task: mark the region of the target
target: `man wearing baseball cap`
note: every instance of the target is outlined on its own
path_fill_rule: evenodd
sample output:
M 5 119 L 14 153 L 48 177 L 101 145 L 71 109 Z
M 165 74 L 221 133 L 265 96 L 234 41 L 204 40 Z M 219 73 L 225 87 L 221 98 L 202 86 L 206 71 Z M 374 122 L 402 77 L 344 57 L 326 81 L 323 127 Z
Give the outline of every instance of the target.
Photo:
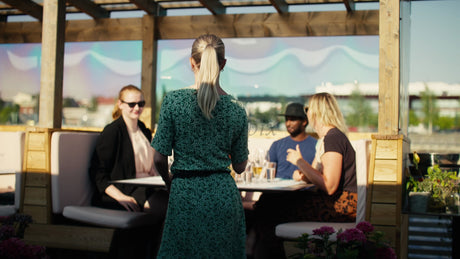
M 308 119 L 305 113 L 303 104 L 298 103 L 289 103 L 286 108 L 285 113 L 279 115 L 285 117 L 285 123 L 286 129 L 290 136 L 288 136 L 273 142 L 269 150 L 268 159 L 272 162 L 276 162 L 277 166 L 276 177 L 278 178 L 293 179 L 300 180 L 301 174 L 298 168 L 290 162 L 286 161 L 287 151 L 290 148 L 295 149 L 297 144 L 299 145 L 303 158 L 310 163 L 313 161 L 315 154 L 315 147 L 317 140 L 306 133 L 306 128 L 308 124 Z

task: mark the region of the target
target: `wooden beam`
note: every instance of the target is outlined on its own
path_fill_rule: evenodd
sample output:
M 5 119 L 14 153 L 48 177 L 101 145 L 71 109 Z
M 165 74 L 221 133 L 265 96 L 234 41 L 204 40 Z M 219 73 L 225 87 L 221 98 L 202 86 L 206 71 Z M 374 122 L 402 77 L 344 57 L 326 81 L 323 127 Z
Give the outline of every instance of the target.
M 102 41 L 113 41 L 136 40 L 142 40 L 143 37 L 142 32 L 142 18 L 125 18 L 123 19 L 109 19 L 89 20 L 82 20 L 78 21 L 74 20 L 66 22 L 66 42 Z
M 128 0 L 131 2 L 136 5 L 139 9 L 143 10 L 149 14 L 158 16 L 167 14 L 166 13 L 166 10 L 165 10 L 160 6 L 153 0 Z
M 351 13 L 355 12 L 355 1 L 353 0 L 343 0 L 344 3 L 346 8 L 347 12 Z
M 377 35 L 379 35 L 379 10 L 359 11 L 349 14 L 345 11 L 327 12 L 306 12 L 279 14 L 275 13 L 247 14 L 204 15 L 194 16 L 176 16 L 156 17 L 155 34 L 156 39 L 193 39 L 205 32 L 215 33 L 224 38 L 249 37 L 290 37 L 323 36 Z M 143 40 L 142 22 L 141 18 L 124 18 L 122 19 L 72 20 L 66 21 L 66 42 L 110 41 Z M 41 22 L 16 22 L 14 23 L 0 23 L 0 43 L 41 43 Z
M 39 106 L 39 126 L 47 128 L 60 128 L 62 123 L 62 98 L 64 57 L 65 27 L 66 4 L 65 0 L 44 0 L 43 6 L 44 6 L 42 42 L 42 52 L 40 97 Z
M 255 14 L 235 14 L 208 16 L 180 16 L 158 17 L 157 35 L 159 39 L 193 39 L 201 33 L 214 33 L 223 38 L 267 37 L 294 37 L 317 36 L 335 36 L 358 35 L 379 35 L 378 22 L 379 10 L 374 10 L 370 11 L 358 11 L 350 15 L 346 11 L 290 13 L 282 14 L 275 13 Z
M 5 3 L 16 9 L 20 10 L 22 12 L 35 18 L 40 21 L 42 21 L 43 17 L 43 7 L 31 0 L 3 0 L 1 1 Z
M 42 25 L 40 22 L 16 22 L 12 23 L 0 23 L 0 43 L 41 43 Z
M 214 15 L 226 14 L 225 13 L 225 8 L 219 0 L 199 0 L 200 3 L 206 8 Z
M 400 69 L 399 41 L 400 39 L 400 0 L 380 0 L 380 13 L 385 15 L 380 15 L 379 26 L 380 35 L 379 40 L 379 111 L 385 111 L 378 113 L 378 130 L 379 134 L 383 134 L 394 135 L 399 133 L 399 111 L 400 93 L 399 89 Z
M 270 0 L 270 2 L 277 11 L 280 14 L 289 12 L 288 11 L 288 6 L 285 0 Z
M 81 11 L 94 18 L 95 19 L 106 18 L 110 18 L 110 13 L 105 9 L 97 5 L 93 2 L 88 0 L 67 0 L 67 4 L 68 3 L 72 5 Z

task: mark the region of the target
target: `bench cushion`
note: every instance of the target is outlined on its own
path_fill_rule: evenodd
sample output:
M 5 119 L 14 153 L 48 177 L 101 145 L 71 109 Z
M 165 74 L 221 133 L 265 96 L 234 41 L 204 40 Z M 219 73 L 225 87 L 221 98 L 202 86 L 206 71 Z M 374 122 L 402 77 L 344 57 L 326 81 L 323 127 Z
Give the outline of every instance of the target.
M 0 208 L 0 215 L 1 217 L 8 216 L 15 214 L 17 210 L 15 206 L 16 205 L 1 205 Z
M 93 191 L 88 172 L 91 157 L 95 148 L 96 141 L 99 135 L 97 132 L 53 132 L 51 139 L 51 177 L 52 201 L 53 213 L 60 214 L 65 206 L 70 205 L 90 206 Z
M 19 210 L 20 204 L 22 170 L 24 153 L 25 131 L 16 131 L 12 132 L 8 131 L 0 131 L 0 191 L 14 192 L 14 205 L 0 205 L 0 216 L 6 216 L 14 214 Z
M 302 234 L 307 233 L 310 235 L 313 233 L 313 230 L 320 228 L 323 226 L 327 226 L 332 227 L 337 231 L 341 229 L 343 230 L 355 227 L 356 223 L 354 222 L 347 223 L 339 222 L 288 222 L 290 223 L 285 223 L 277 225 L 275 230 L 276 232 L 276 236 L 281 238 L 288 239 L 295 239 L 301 236 Z M 336 240 L 336 233 L 332 234 L 329 240 L 334 241 Z
M 118 210 L 108 209 L 96 207 L 88 206 L 66 206 L 63 211 L 63 216 L 70 219 L 98 226 L 125 229 L 158 224 L 159 222 L 158 217 L 153 214 L 146 213 L 140 212 L 133 212 Z

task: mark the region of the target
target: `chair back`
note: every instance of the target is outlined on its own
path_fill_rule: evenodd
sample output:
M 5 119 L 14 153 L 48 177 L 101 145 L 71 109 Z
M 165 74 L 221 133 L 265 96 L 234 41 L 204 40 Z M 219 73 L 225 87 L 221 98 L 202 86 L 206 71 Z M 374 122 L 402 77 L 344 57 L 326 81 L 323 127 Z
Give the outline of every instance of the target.
M 53 213 L 59 214 L 62 213 L 64 207 L 69 205 L 90 206 L 93 192 L 93 188 L 89 176 L 89 168 L 92 155 L 94 151 L 97 139 L 100 133 L 96 132 L 53 132 L 51 139 L 51 179 L 52 201 Z
M 21 189 L 22 171 L 24 153 L 25 133 L 24 131 L 1 131 L 0 134 L 0 189 L 12 189 L 15 193 L 14 203 L 14 207 L 17 211 L 20 206 Z
M 369 145 L 371 142 L 370 140 L 361 139 L 357 140 L 350 141 L 355 151 L 356 155 L 356 161 L 355 159 L 356 166 L 357 186 L 358 198 L 357 207 L 356 224 L 365 220 L 366 212 L 366 199 L 367 191 L 369 160 Z

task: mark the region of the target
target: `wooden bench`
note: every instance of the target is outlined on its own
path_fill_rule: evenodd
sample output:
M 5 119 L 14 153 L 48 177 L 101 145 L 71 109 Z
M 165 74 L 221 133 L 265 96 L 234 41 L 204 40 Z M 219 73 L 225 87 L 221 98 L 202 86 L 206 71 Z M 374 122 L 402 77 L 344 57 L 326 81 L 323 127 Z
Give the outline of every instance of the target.
M 91 159 L 99 133 L 95 132 L 83 132 L 57 131 L 52 133 L 51 140 L 51 193 L 53 220 L 53 224 L 34 224 L 27 232 L 27 239 L 32 243 L 44 245 L 50 247 L 80 250 L 88 250 L 102 252 L 110 252 L 114 256 L 121 257 L 122 252 L 127 252 L 131 255 L 140 248 L 133 248 L 149 240 L 153 240 L 146 235 L 154 236 L 159 232 L 162 224 L 154 215 L 141 212 L 133 212 L 100 208 L 91 206 L 90 202 L 94 190 L 89 178 L 88 171 Z M 125 247 L 122 251 L 116 248 L 120 246 Z M 43 230 L 54 235 L 48 235 Z
M 6 197 L 14 197 L 14 204 L 6 204 L 0 206 L 0 216 L 7 216 L 12 215 L 18 211 L 20 206 L 21 183 L 24 148 L 25 132 L 23 131 L 0 131 L 0 192 Z

